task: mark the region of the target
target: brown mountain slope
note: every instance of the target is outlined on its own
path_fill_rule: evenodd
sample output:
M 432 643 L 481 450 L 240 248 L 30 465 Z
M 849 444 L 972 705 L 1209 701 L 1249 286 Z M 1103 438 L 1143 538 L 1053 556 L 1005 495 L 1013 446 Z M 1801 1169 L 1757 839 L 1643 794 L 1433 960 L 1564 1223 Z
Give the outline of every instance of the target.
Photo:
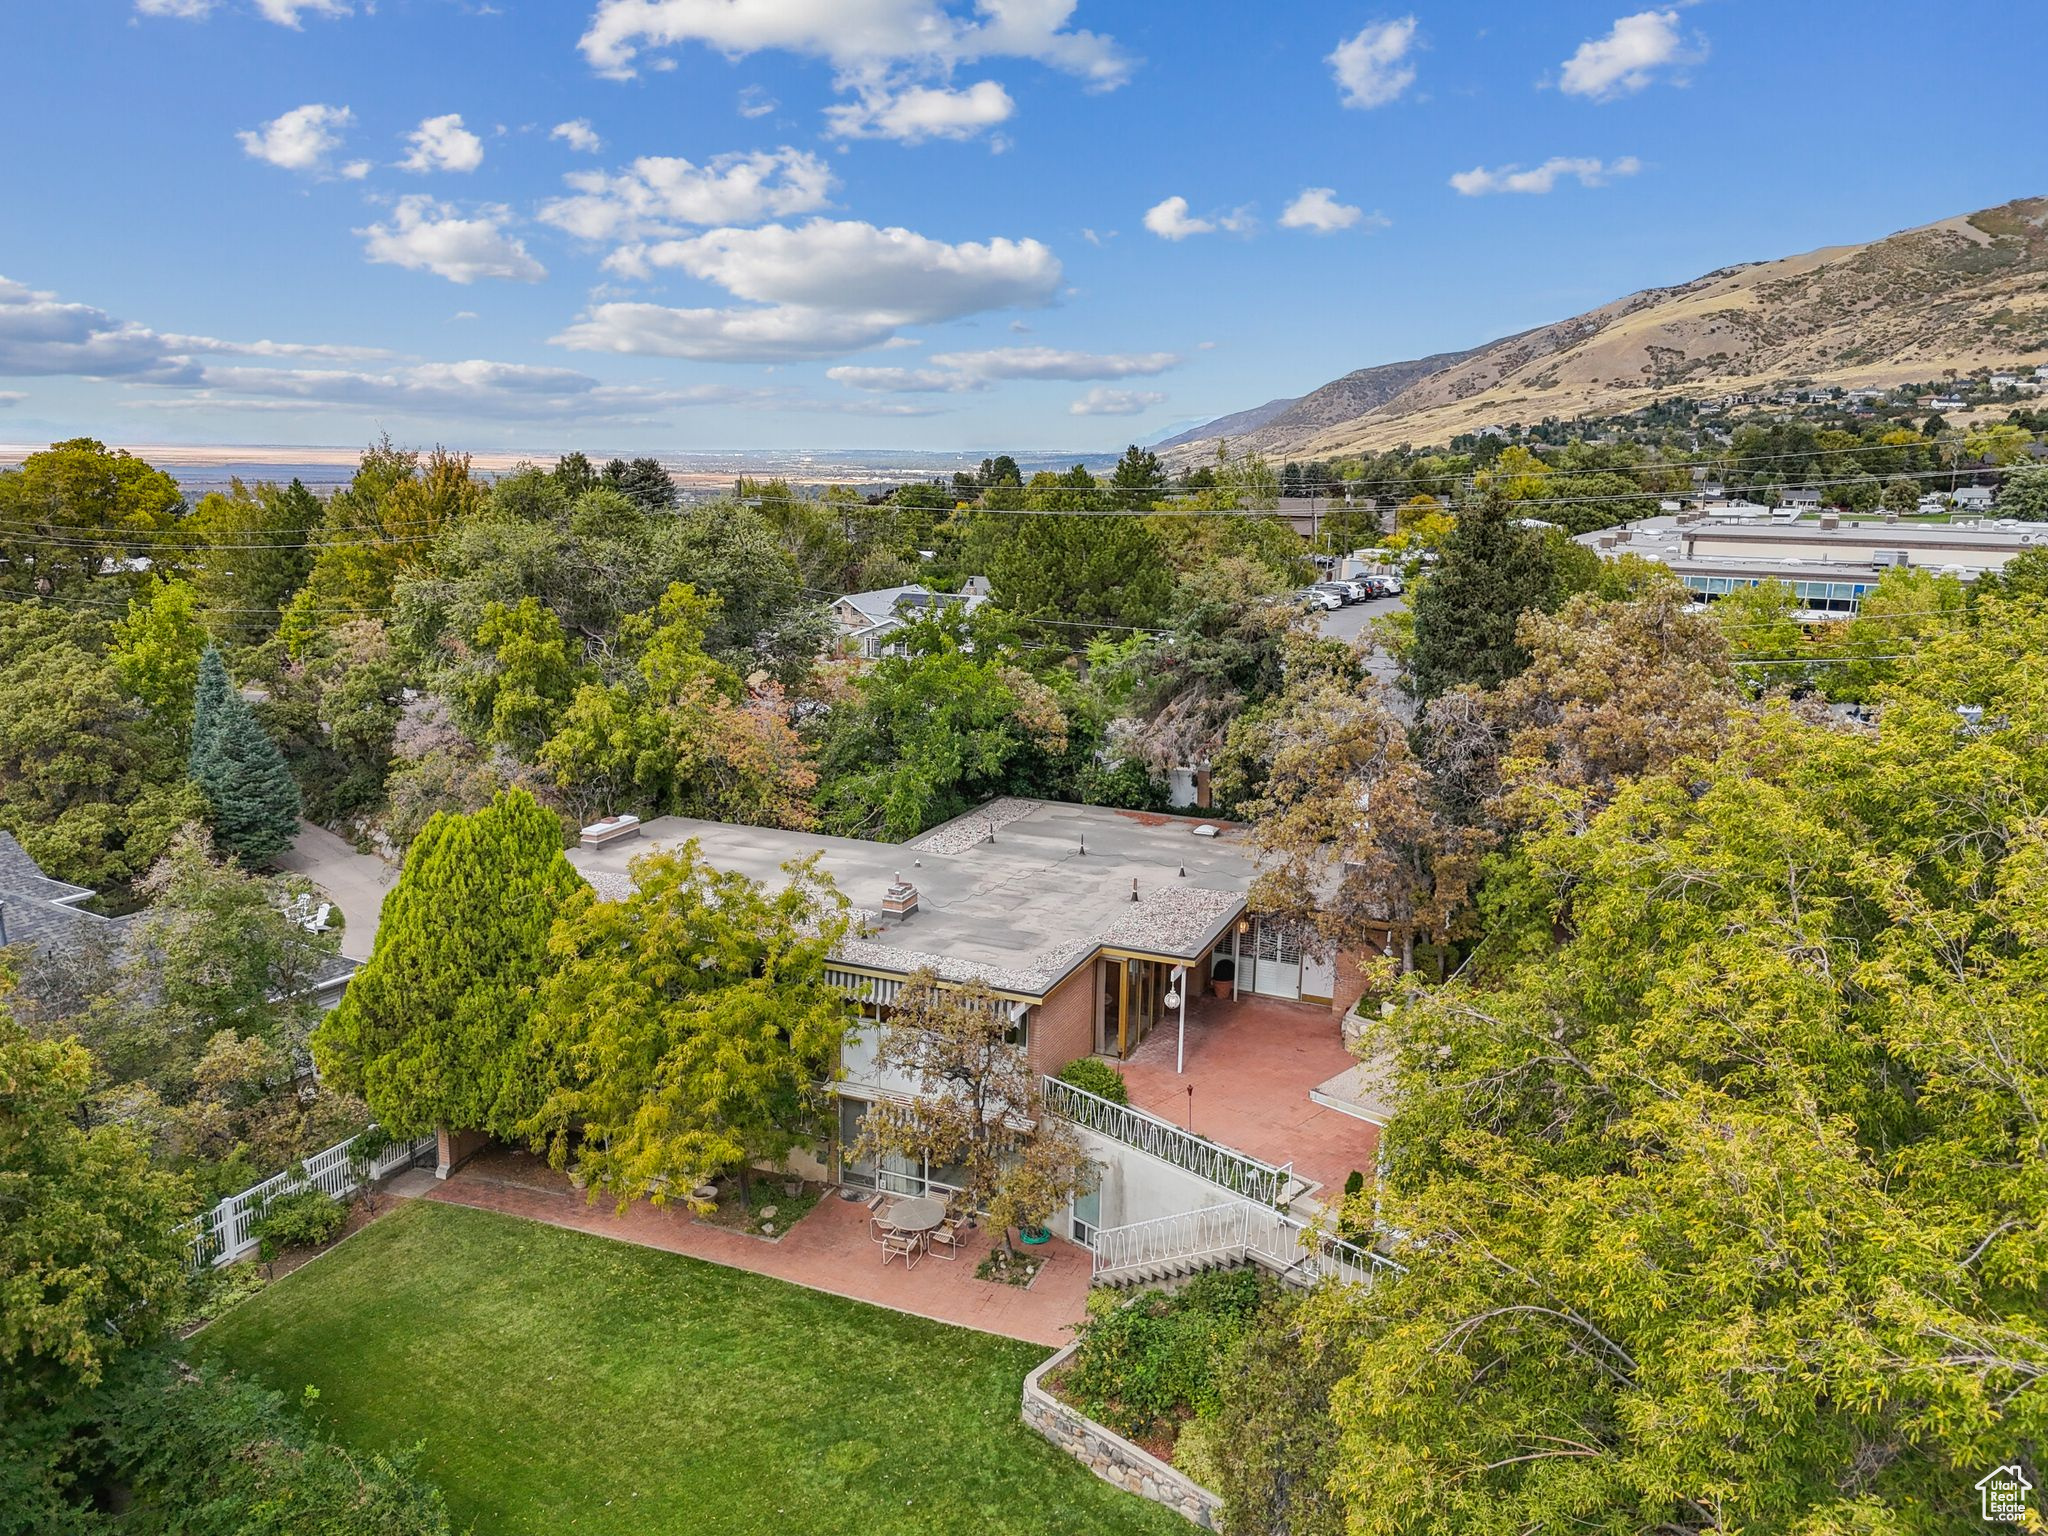
M 1782 259 L 1721 269 L 1685 284 L 1639 292 L 1587 313 L 1461 353 L 1364 370 L 1316 391 L 1234 445 L 1288 457 L 1329 457 L 1401 443 L 1432 444 L 1488 424 L 1629 411 L 1662 394 L 1716 395 L 1802 380 L 1845 385 L 1886 385 L 2023 359 L 2048 360 L 2048 198 L 2033 197 L 1864 244 L 1832 247 Z M 1371 374 L 1397 378 L 1405 369 L 1411 376 L 1391 393 L 1346 389 Z M 1196 441 L 1175 456 L 1213 450 L 1213 443 Z

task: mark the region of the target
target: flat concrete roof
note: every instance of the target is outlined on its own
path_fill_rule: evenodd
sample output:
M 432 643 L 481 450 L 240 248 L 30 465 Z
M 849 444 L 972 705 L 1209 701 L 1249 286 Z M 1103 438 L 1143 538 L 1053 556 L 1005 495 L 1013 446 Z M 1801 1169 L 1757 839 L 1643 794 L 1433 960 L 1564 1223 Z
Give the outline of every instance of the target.
M 1828 548 L 1854 547 L 1863 549 L 1914 548 L 2001 551 L 2016 552 L 2040 542 L 2048 544 L 2048 527 L 2024 522 L 1961 524 L 1843 522 L 1835 528 L 1823 528 L 1817 521 L 1792 522 L 1703 522 L 1680 528 L 1681 537 L 1698 546 L 1722 542 L 1758 542 Z
M 1227 822 L 1005 797 L 900 845 L 668 816 L 647 822 L 638 837 L 569 851 L 569 859 L 602 895 L 616 899 L 631 890 L 630 863 L 639 856 L 694 840 L 711 865 L 773 887 L 785 883 L 784 865 L 811 855 L 855 908 L 856 933 L 840 944 L 836 957 L 849 966 L 899 975 L 928 966 L 948 980 L 982 979 L 1001 990 L 1039 998 L 1099 948 L 1126 950 L 1167 960 L 1194 961 L 1209 950 L 1241 913 L 1256 868 L 1241 829 Z M 918 910 L 903 919 L 882 913 L 883 893 L 899 877 L 918 888 Z M 1217 836 L 1196 835 L 1196 827 L 1216 827 Z

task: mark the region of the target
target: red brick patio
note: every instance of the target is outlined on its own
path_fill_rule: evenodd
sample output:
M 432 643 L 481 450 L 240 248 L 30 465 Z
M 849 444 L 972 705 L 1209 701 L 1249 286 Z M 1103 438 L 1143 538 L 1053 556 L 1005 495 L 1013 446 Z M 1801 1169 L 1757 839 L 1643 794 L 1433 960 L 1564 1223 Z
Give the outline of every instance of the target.
M 1342 1044 L 1337 1018 L 1328 1007 L 1252 997 L 1232 1002 L 1204 996 L 1189 1000 L 1184 1074 L 1175 1073 L 1177 1021 L 1171 1016 L 1157 1025 L 1122 1067 L 1132 1105 L 1273 1164 L 1293 1163 L 1297 1175 L 1318 1183 L 1317 1198 L 1334 1200 L 1353 1168 L 1372 1178 L 1377 1148 L 1377 1126 L 1310 1101 L 1310 1090 L 1357 1063 Z
M 1082 1319 L 1092 1271 L 1091 1254 L 1056 1237 L 1045 1247 L 1047 1261 L 1028 1290 L 980 1280 L 973 1273 L 993 1242 L 985 1228 L 969 1232 L 956 1261 L 928 1255 L 907 1272 L 899 1259 L 883 1267 L 881 1250 L 870 1241 L 866 1206 L 829 1195 L 776 1242 L 698 1222 L 684 1206 L 637 1203 L 619 1216 L 608 1201 L 589 1205 L 580 1193 L 549 1185 L 560 1176 L 515 1180 L 496 1176 L 494 1161 L 488 1174 L 464 1167 L 426 1197 L 522 1217 L 771 1276 L 814 1289 L 947 1323 L 1054 1347 L 1070 1342 L 1072 1326 Z

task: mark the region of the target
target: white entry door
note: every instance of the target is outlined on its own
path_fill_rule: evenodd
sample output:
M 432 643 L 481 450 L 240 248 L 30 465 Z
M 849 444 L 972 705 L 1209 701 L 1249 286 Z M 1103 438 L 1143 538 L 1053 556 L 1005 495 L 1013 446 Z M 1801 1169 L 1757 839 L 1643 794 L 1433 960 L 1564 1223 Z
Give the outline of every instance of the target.
M 1299 1000 L 1301 988 L 1301 949 L 1298 937 L 1289 927 L 1261 921 L 1257 926 L 1254 937 L 1253 989 L 1257 994 L 1293 1000 Z

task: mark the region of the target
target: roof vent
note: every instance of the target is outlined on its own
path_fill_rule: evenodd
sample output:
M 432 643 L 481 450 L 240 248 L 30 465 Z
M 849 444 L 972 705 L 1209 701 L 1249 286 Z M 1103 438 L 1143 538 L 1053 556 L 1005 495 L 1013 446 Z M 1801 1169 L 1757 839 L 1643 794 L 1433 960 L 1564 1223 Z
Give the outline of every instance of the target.
M 919 893 L 914 885 L 904 880 L 900 871 L 895 872 L 894 882 L 887 888 L 882 904 L 883 913 L 905 919 L 917 910 L 919 905 Z

